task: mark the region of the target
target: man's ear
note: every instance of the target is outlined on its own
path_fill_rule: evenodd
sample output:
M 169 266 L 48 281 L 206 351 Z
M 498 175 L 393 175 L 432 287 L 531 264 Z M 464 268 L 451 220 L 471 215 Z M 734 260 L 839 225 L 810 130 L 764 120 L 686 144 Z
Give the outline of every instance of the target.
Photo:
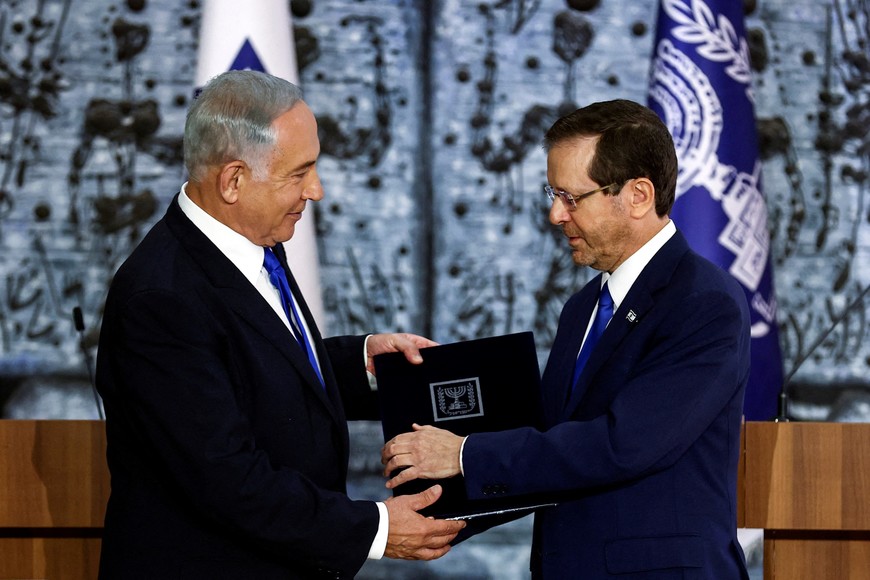
M 247 177 L 246 173 L 247 167 L 244 161 L 239 160 L 235 160 L 222 165 L 218 175 L 219 185 L 219 190 L 224 201 L 229 204 L 234 204 L 238 200 L 240 188 Z
M 629 200 L 630 212 L 633 217 L 642 217 L 650 211 L 655 211 L 655 186 L 647 177 L 640 177 L 633 180 L 635 182 L 630 185 Z

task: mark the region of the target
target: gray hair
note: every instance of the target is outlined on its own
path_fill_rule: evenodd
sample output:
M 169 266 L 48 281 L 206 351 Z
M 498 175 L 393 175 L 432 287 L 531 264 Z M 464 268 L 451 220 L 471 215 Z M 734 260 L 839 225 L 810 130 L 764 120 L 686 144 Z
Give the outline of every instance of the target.
M 266 177 L 270 151 L 277 139 L 272 123 L 276 118 L 289 110 L 302 100 L 302 93 L 299 88 L 286 80 L 256 71 L 228 71 L 211 79 L 190 107 L 186 119 L 183 148 L 185 165 L 191 179 L 198 181 L 204 178 L 207 168 L 236 160 L 242 160 L 251 168 L 254 179 L 260 180 Z

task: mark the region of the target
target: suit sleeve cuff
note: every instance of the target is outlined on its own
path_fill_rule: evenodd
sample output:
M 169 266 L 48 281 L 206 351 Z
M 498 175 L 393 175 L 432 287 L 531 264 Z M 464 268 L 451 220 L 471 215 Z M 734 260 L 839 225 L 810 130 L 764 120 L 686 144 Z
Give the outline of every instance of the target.
M 379 523 L 378 530 L 368 554 L 368 559 L 377 560 L 381 559 L 385 552 L 389 529 L 389 521 L 388 510 L 383 502 L 375 502 L 379 512 Z

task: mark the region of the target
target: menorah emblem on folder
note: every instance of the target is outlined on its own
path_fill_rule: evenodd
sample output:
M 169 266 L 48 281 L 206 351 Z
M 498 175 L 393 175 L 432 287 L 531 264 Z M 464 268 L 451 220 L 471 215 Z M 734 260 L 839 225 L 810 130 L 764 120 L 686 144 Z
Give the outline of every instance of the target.
M 483 416 L 483 406 L 480 391 L 480 386 L 478 377 L 473 377 L 435 383 L 430 383 L 433 409 L 433 421 L 438 421 Z

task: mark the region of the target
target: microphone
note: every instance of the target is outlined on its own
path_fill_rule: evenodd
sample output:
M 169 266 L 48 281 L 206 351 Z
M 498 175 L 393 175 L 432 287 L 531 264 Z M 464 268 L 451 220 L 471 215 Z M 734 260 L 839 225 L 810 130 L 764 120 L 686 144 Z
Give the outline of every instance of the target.
M 802 355 L 798 356 L 792 368 L 783 381 L 778 401 L 778 413 L 773 422 L 788 422 L 788 405 L 789 399 L 787 388 L 791 379 L 804 362 L 808 359 L 825 340 L 828 336 L 855 308 L 863 303 L 864 299 L 870 290 L 869 284 L 843 311 L 839 316 L 834 319 L 832 323 L 806 350 Z
M 73 310 L 73 314 L 75 329 L 81 334 L 85 329 L 82 311 L 80 307 L 76 306 Z
M 82 310 L 78 305 L 73 310 L 73 317 L 75 329 L 79 334 L 79 347 L 83 355 L 85 364 L 90 380 L 91 387 L 100 419 L 105 420 L 101 401 L 95 385 L 95 379 L 93 365 L 93 359 L 89 351 L 85 345 L 84 336 L 85 327 Z

